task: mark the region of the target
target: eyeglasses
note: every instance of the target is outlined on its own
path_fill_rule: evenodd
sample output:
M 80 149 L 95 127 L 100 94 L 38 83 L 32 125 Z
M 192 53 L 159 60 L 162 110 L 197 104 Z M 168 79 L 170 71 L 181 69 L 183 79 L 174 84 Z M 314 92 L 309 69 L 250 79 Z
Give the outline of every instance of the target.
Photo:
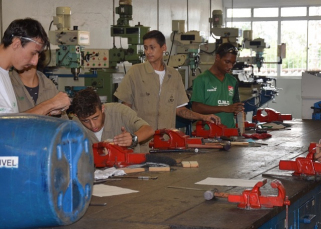
M 234 47 L 231 47 L 227 49 L 221 48 L 222 49 L 216 52 L 216 53 L 222 56 L 223 55 L 228 54 L 226 53 L 231 53 L 236 55 L 238 54 L 238 50 L 237 48 L 233 46 Z M 221 47 L 217 48 L 220 49 L 220 48 Z
M 42 46 L 44 45 L 44 44 L 37 41 L 31 38 L 22 36 L 18 36 L 12 35 L 12 37 L 18 37 L 18 38 L 30 41 Z
M 236 53 L 237 54 L 238 53 L 238 49 L 235 47 L 231 47 L 227 49 L 226 52 L 227 53 Z
M 31 38 L 27 37 L 20 36 L 19 38 L 22 39 L 30 41 L 42 46 L 45 44 L 38 42 L 35 40 Z

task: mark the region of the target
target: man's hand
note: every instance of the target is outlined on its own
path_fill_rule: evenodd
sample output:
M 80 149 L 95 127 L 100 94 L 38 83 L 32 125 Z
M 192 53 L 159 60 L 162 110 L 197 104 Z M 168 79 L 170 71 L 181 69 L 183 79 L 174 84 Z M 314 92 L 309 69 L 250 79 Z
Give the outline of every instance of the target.
M 236 114 L 242 111 L 244 111 L 244 104 L 240 102 L 238 103 L 236 103 L 223 107 L 227 110 L 224 112 L 230 113 L 234 113 Z
M 221 124 L 221 121 L 220 117 L 217 116 L 213 114 L 208 114 L 210 115 L 203 115 L 202 119 L 203 121 L 207 121 L 212 123 Z
M 67 94 L 63 92 L 59 92 L 58 94 L 49 100 L 53 105 L 53 107 L 51 111 L 50 110 L 50 115 L 58 115 L 67 110 L 69 107 L 71 103 L 71 101 Z
M 24 112 L 25 113 L 30 113 L 42 115 L 58 115 L 62 113 L 60 112 L 63 112 L 68 109 L 71 103 L 71 100 L 66 93 L 60 92 L 57 95 L 50 99 L 45 101 L 34 107 Z
M 114 143 L 120 146 L 127 147 L 131 146 L 132 142 L 132 137 L 130 133 L 126 131 L 126 130 L 123 126 L 121 129 L 122 133 L 114 137 Z
M 319 162 L 321 162 L 321 154 L 320 150 L 321 144 L 316 144 L 316 153 L 314 155 L 314 159 Z

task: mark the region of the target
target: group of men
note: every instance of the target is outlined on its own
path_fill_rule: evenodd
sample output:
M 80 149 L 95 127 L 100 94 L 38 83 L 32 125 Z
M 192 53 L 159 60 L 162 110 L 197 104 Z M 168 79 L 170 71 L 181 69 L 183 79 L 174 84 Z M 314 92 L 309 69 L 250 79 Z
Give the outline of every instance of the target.
M 177 70 L 166 65 L 163 60 L 163 54 L 167 49 L 164 35 L 159 31 L 153 30 L 143 36 L 144 48 L 146 59 L 144 63 L 133 65 L 127 73 L 114 94 L 122 103 L 101 104 L 99 97 L 93 89 L 89 88 L 78 92 L 73 99 L 72 103 L 75 115 L 75 120 L 83 124 L 88 133 L 90 139 L 93 143 L 110 139 L 121 146 L 130 147 L 143 152 L 147 149 L 147 144 L 153 135 L 155 130 L 165 128 L 175 128 L 176 116 L 192 120 L 201 120 L 216 123 L 222 123 L 229 127 L 235 127 L 234 114 L 244 111 L 243 105 L 239 100 L 237 80 L 229 73 L 236 62 L 237 50 L 231 43 L 223 44 L 216 50 L 215 61 L 211 68 L 200 75 L 193 81 L 192 109 L 185 108 L 189 101 L 185 91 L 181 76 Z M 43 102 L 26 111 L 19 111 L 16 99 L 9 76 L 9 71 L 12 66 L 18 71 L 37 65 L 39 56 L 50 44 L 46 33 L 39 22 L 30 18 L 14 20 L 4 33 L 0 48 L 0 113 L 14 113 L 23 112 L 44 115 L 57 114 L 69 108 L 71 104 L 67 94 L 60 92 L 54 97 Z M 143 148 L 139 149 L 140 144 Z

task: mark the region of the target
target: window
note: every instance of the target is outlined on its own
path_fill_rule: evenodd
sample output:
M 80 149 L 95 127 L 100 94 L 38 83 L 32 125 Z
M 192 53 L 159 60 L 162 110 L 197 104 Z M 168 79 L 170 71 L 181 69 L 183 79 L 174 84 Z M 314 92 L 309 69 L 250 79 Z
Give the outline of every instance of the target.
M 251 17 L 251 9 L 247 8 L 245 9 L 228 9 L 227 12 L 227 16 L 231 18 L 234 17 Z
M 321 36 L 320 38 L 321 32 L 321 20 L 310 20 L 308 26 L 309 30 L 308 35 L 308 51 L 309 55 L 308 62 L 308 69 L 311 71 L 320 71 L 321 67 Z
M 242 30 L 242 35 L 240 38 L 239 36 L 238 42 L 241 43 L 243 39 L 243 33 L 243 32 L 247 30 L 251 30 L 251 23 L 249 22 L 232 22 L 234 23 L 229 23 L 228 22 L 227 27 L 234 28 L 238 28 Z M 250 54 L 250 50 L 244 50 L 244 51 L 240 53 L 243 56 L 249 56 Z
M 304 7 L 289 7 L 245 8 L 235 9 L 226 8 L 226 26 L 240 28 L 243 30 L 252 30 L 252 39 L 262 38 L 269 48 L 264 48 L 263 53 L 264 62 L 259 72 L 256 67 L 254 73 L 259 75 L 274 76 L 301 76 L 303 71 L 321 71 L 321 18 L 321 6 L 306 6 Z M 282 43 L 286 43 L 286 58 L 282 59 L 282 64 L 277 64 L 280 60 L 277 55 L 278 47 Z M 256 56 L 255 49 L 243 49 L 240 53 L 240 57 L 245 56 Z M 243 43 L 243 37 L 240 37 L 239 42 Z
M 253 16 L 256 17 L 278 17 L 279 13 L 279 12 L 278 8 L 254 8 L 253 11 Z
M 253 22 L 253 39 L 258 38 L 263 38 L 266 44 L 266 47 L 263 52 L 264 61 L 269 63 L 273 63 L 277 62 L 277 38 L 275 35 L 277 34 L 278 26 L 277 21 L 256 21 L 258 22 Z M 263 65 L 258 73 L 258 69 L 255 69 L 254 73 L 258 75 L 262 75 L 277 76 L 277 64 L 263 64 Z
M 284 7 L 282 8 L 281 9 L 281 17 L 289 17 L 293 16 L 291 17 L 306 16 L 307 14 L 307 7 Z
M 321 6 L 319 7 L 309 7 L 309 16 L 321 16 Z
M 307 42 L 307 21 L 297 21 L 282 21 L 281 26 L 281 41 L 287 44 L 287 49 L 286 58 L 283 60 L 281 73 L 286 76 L 287 75 L 301 75 L 307 68 L 307 64 L 306 60 L 307 52 L 306 46 Z

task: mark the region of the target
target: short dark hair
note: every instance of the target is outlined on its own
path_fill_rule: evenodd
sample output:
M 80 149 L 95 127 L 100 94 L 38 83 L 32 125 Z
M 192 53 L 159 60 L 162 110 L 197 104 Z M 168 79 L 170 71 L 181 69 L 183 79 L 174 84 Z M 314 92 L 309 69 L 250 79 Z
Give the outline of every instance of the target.
M 86 118 L 96 113 L 97 109 L 97 108 L 102 109 L 102 104 L 99 96 L 92 88 L 88 87 L 88 88 L 78 91 L 75 95 L 72 101 L 72 107 L 75 114 L 80 118 Z
M 26 18 L 24 19 L 17 19 L 11 22 L 10 24 L 4 33 L 1 43 L 5 46 L 3 47 L 6 48 L 11 44 L 14 37 L 36 38 L 40 38 L 42 41 L 44 45 L 44 49 L 48 48 L 50 44 L 47 34 L 41 24 L 41 23 L 34 19 L 30 18 Z M 23 46 L 27 44 L 27 43 L 32 41 L 26 39 L 21 39 L 21 45 Z
M 165 35 L 164 37 L 163 33 L 157 30 L 153 30 L 151 31 L 150 31 L 143 36 L 143 41 L 147 39 L 151 39 L 152 38 L 156 39 L 157 42 L 160 46 L 161 48 L 165 43 L 166 45 Z
M 224 43 L 222 44 L 217 48 L 216 53 L 217 54 L 221 57 L 225 56 L 227 53 L 231 53 L 235 55 L 239 54 L 238 53 L 238 50 L 233 44 L 229 43 Z

